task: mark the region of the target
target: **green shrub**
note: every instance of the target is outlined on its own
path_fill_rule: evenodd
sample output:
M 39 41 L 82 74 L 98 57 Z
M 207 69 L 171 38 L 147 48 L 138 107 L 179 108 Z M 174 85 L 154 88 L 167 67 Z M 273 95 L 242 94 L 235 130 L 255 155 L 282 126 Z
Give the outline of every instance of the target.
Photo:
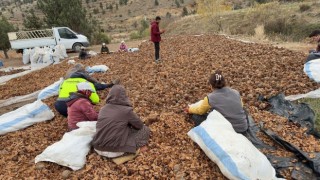
M 95 8 L 94 7 L 93 12 L 94 14 L 98 14 L 99 13 L 99 9 Z
M 137 31 L 135 31 L 130 34 L 130 39 L 134 40 L 135 39 L 140 39 L 142 37 L 140 33 Z
M 304 12 L 310 10 L 311 8 L 311 6 L 306 4 L 303 4 L 299 6 L 300 12 Z
M 93 44 L 99 44 L 104 43 L 109 44 L 111 42 L 111 38 L 107 35 L 105 33 L 99 32 L 101 33 L 96 33 L 94 34 L 92 39 L 91 42 Z

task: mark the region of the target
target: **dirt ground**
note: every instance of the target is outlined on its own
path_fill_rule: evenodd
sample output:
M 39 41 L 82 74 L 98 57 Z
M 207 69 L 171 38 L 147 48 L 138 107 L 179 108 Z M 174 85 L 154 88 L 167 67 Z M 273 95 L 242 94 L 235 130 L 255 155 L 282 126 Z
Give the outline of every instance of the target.
M 281 47 L 289 49 L 289 50 L 298 51 L 302 52 L 306 54 L 308 53 L 310 49 L 315 49 L 316 45 L 309 43 L 289 42 L 284 42 L 278 43 L 280 42 L 259 41 L 250 38 L 240 37 L 235 37 L 236 39 L 240 39 L 245 41 L 249 41 L 258 43 L 267 44 L 271 44 L 277 47 Z M 3 63 L 4 66 L 0 68 L 11 67 L 19 67 L 24 65 L 22 62 L 22 54 L 19 54 L 12 50 L 8 52 L 9 56 L 9 59 L 5 59 L 2 51 L 0 51 L 0 59 Z M 146 41 L 144 40 L 137 40 L 135 41 L 130 41 L 126 42 L 126 43 L 129 48 L 138 47 L 141 42 Z M 119 43 L 113 43 L 107 45 L 110 51 L 117 51 L 119 46 Z M 89 49 L 86 50 L 92 50 L 96 52 L 100 52 L 101 45 L 94 45 L 87 48 Z M 78 55 L 78 53 L 72 52 L 68 52 L 69 57 L 79 56 Z
M 3 51 L 0 51 L 0 59 L 3 63 L 4 66 L 0 68 L 11 67 L 19 67 L 24 65 L 22 61 L 22 54 L 17 53 L 13 50 L 8 51 L 9 59 L 5 59 L 4 56 Z M 130 48 L 138 47 L 139 45 L 143 40 L 138 40 L 134 41 L 126 42 L 127 46 Z M 119 46 L 119 43 L 113 43 L 107 45 L 110 51 L 117 51 Z M 88 52 L 89 51 L 91 50 L 96 52 L 100 52 L 101 45 L 94 45 L 87 48 Z M 72 52 L 68 52 L 68 56 L 71 57 L 78 56 L 78 53 Z

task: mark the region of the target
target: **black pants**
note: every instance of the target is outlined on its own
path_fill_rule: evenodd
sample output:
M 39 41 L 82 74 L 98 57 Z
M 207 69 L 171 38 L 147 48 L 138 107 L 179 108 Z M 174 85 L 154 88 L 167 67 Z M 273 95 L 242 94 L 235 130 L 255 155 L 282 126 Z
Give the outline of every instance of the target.
M 154 42 L 155 52 L 155 60 L 159 60 L 160 56 L 159 54 L 160 52 L 160 42 Z
M 67 110 L 67 106 L 66 101 L 56 101 L 54 105 L 55 109 L 62 115 L 66 117 L 68 116 Z

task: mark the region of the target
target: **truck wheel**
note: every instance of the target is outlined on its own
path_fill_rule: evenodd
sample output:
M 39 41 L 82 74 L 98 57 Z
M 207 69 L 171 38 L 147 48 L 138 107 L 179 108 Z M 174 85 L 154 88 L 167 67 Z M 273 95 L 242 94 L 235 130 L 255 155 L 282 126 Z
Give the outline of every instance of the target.
M 81 50 L 82 44 L 80 43 L 75 43 L 72 48 L 74 50 L 72 51 L 79 52 Z

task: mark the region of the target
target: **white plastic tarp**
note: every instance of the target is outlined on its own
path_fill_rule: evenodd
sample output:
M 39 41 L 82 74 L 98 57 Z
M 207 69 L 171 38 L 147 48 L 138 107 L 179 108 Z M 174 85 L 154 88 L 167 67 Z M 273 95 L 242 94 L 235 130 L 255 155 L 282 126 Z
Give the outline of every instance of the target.
M 49 107 L 40 100 L 31 103 L 19 108 L 14 111 L 4 114 L 0 117 L 0 135 L 19 130 L 27 127 L 35 123 L 50 120 L 54 117 L 54 113 L 51 111 Z
M 63 81 L 63 80 L 61 77 L 60 80 L 47 87 L 42 90 L 41 91 L 38 96 L 38 100 L 42 100 L 53 96 L 58 95 L 60 85 Z
M 304 64 L 304 71 L 308 76 L 311 79 L 319 83 L 320 81 L 320 59 L 315 59 L 310 61 L 309 61 Z
M 278 179 L 276 176 L 275 170 L 270 163 L 264 154 L 263 154 L 244 136 L 235 132 L 230 122 L 223 117 L 220 113 L 214 110 L 209 114 L 207 119 L 202 123 L 188 132 L 188 136 L 195 142 L 196 142 L 208 157 L 219 166 L 222 173 L 228 178 L 232 180 L 250 180 L 254 179 L 265 180 L 271 180 Z
M 10 99 L 0 100 L 0 108 L 3 107 L 18 103 L 27 101 L 32 100 L 36 100 L 41 90 L 37 91 L 33 93 L 21 96 L 17 96 L 9 98 Z
M 285 99 L 290 101 L 294 101 L 302 98 L 320 98 L 320 89 L 316 89 L 318 90 L 310 91 L 309 93 L 303 94 L 294 95 L 286 96 Z
M 77 123 L 78 129 L 65 133 L 61 140 L 49 146 L 39 155 L 35 159 L 35 163 L 45 161 L 56 163 L 60 165 L 68 167 L 75 171 L 81 169 L 85 164 L 86 160 L 86 156 L 91 148 L 90 144 L 92 140 L 96 130 L 96 121 L 88 121 L 82 122 Z
M 14 78 L 16 78 L 27 74 L 33 71 L 33 70 L 37 70 L 35 69 L 31 70 L 28 70 L 15 74 L 3 76 L 1 76 L 0 80 L 0 84 L 3 84 L 8 81 Z

